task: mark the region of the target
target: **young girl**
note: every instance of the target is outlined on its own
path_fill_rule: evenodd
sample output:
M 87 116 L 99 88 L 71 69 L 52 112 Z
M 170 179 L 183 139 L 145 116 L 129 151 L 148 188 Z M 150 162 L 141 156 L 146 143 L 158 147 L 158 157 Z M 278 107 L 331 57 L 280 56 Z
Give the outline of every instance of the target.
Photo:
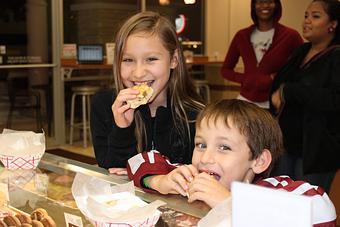
M 139 152 L 156 149 L 168 157 L 172 162 L 187 163 L 191 162 L 193 147 L 193 139 L 195 132 L 194 122 L 199 111 L 204 107 L 193 87 L 192 82 L 187 72 L 181 46 L 177 38 L 174 26 L 169 20 L 155 12 L 142 12 L 133 16 L 126 21 L 117 34 L 115 44 L 114 76 L 116 92 L 116 96 L 111 92 L 98 93 L 92 100 L 91 127 L 95 154 L 99 166 L 109 169 L 111 173 L 124 173 L 127 160 Z M 139 91 L 131 87 L 144 83 L 153 89 L 153 93 L 147 104 L 134 109 L 126 102 L 137 97 Z
M 258 107 L 254 104 L 239 100 L 223 100 L 209 106 L 198 115 L 196 124 L 195 147 L 192 160 L 192 165 L 182 165 L 178 167 L 170 164 L 166 158 L 155 151 L 140 154 L 132 158 L 128 162 L 129 177 L 133 179 L 135 184 L 149 190 L 153 189 L 163 194 L 180 194 L 188 197 L 189 203 L 198 200 L 203 201 L 211 207 L 214 207 L 230 197 L 230 188 L 233 181 L 247 182 L 271 188 L 313 197 L 313 224 L 320 227 L 335 226 L 335 220 L 336 216 L 334 206 L 323 189 L 301 181 L 293 181 L 287 176 L 280 176 L 266 179 L 273 165 L 282 152 L 282 135 L 278 124 L 267 111 Z

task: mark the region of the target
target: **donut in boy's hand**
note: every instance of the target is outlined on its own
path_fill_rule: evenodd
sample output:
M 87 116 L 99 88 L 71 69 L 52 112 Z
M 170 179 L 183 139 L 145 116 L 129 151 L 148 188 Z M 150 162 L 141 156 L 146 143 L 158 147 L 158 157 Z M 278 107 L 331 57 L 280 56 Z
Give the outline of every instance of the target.
M 145 84 L 141 84 L 139 85 L 133 86 L 133 89 L 135 89 L 139 91 L 140 92 L 135 99 L 129 100 L 126 102 L 131 105 L 129 106 L 134 109 L 135 109 L 141 105 L 147 104 L 148 101 L 151 97 L 153 93 L 153 89 L 147 85 Z

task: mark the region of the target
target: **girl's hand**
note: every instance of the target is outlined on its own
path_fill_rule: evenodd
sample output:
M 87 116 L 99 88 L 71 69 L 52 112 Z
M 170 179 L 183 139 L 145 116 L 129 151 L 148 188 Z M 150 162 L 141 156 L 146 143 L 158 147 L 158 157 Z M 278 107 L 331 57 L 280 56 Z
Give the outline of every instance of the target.
M 162 194 L 180 194 L 184 196 L 187 196 L 188 184 L 193 180 L 196 175 L 198 175 L 198 171 L 194 166 L 190 165 L 184 165 L 175 169 L 166 175 L 160 175 L 151 177 L 149 181 L 149 184 L 151 188 L 161 193 Z
M 123 175 L 127 175 L 127 169 L 125 168 L 109 168 L 108 170 L 110 174 Z
M 136 98 L 136 97 L 139 93 L 139 91 L 131 88 L 127 88 L 120 91 L 111 107 L 113 114 L 114 120 L 117 126 L 121 128 L 125 128 L 130 126 L 133 120 L 134 116 L 134 109 L 130 108 L 130 104 L 127 103 L 127 100 L 130 100 Z
M 223 185 L 219 182 L 212 176 L 204 172 L 197 175 L 189 186 L 189 197 L 188 202 L 192 202 L 196 200 L 199 200 L 204 202 L 213 208 L 214 207 L 219 203 L 224 200 L 228 198 L 230 195 L 230 191 Z

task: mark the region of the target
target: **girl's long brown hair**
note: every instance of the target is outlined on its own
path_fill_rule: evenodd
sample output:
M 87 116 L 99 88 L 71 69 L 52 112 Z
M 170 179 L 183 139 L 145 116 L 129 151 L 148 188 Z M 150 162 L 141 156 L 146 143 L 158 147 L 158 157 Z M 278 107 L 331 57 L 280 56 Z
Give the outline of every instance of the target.
M 123 51 L 125 47 L 127 38 L 133 34 L 141 32 L 152 35 L 157 35 L 161 40 L 163 45 L 168 51 L 171 58 L 177 50 L 178 53 L 178 66 L 171 71 L 170 78 L 167 85 L 170 102 L 174 124 L 178 133 L 182 136 L 179 138 L 187 138 L 191 139 L 194 135 L 190 135 L 189 120 L 185 109 L 190 109 L 200 111 L 204 106 L 194 89 L 194 86 L 192 80 L 188 74 L 181 46 L 177 37 L 174 26 L 168 19 L 156 12 L 146 11 L 137 14 L 129 18 L 118 31 L 115 42 L 116 43 L 115 50 L 113 73 L 114 73 L 115 86 L 117 94 L 121 90 L 125 88 L 121 79 L 121 66 Z M 143 145 L 142 139 L 144 135 L 145 141 L 147 141 L 147 136 L 145 130 L 145 126 L 139 111 L 135 111 L 135 118 L 136 128 L 135 133 L 137 141 L 137 151 L 142 153 Z M 185 140 L 182 141 L 184 144 Z

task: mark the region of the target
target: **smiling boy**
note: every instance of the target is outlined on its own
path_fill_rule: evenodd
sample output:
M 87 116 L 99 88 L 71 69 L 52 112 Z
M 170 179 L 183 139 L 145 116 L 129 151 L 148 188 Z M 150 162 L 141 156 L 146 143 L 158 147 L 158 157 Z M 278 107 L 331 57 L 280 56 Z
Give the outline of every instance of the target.
M 192 165 L 174 165 L 156 151 L 144 152 L 128 160 L 128 169 L 129 177 L 134 180 L 135 185 L 140 186 L 147 190 L 155 190 L 163 194 L 180 194 L 184 196 L 188 195 L 188 201 L 202 200 L 212 208 L 230 197 L 230 188 L 233 181 L 249 182 L 267 187 L 286 191 L 297 194 L 311 196 L 313 200 L 313 224 L 318 227 L 335 226 L 335 220 L 336 216 L 334 206 L 325 192 L 320 188 L 301 181 L 294 181 L 286 176 L 282 176 L 266 179 L 274 163 L 282 152 L 282 134 L 278 124 L 269 113 L 253 104 L 239 100 L 223 100 L 206 107 L 199 115 L 196 122 L 195 146 L 192 159 Z

